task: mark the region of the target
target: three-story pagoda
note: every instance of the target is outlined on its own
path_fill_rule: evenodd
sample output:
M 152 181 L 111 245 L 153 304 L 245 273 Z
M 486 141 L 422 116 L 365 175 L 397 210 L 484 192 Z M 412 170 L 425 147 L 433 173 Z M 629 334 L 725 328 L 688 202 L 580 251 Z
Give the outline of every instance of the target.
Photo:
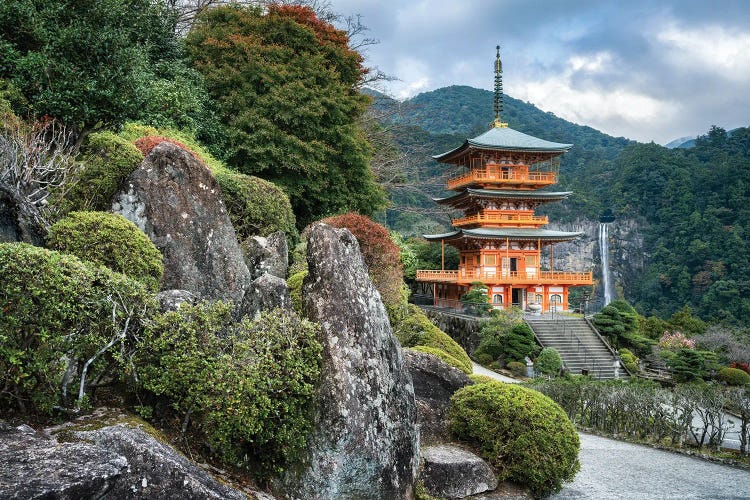
M 507 308 L 513 305 L 526 309 L 546 311 L 568 309 L 568 291 L 571 286 L 592 285 L 592 273 L 570 272 L 555 269 L 553 244 L 578 238 L 582 233 L 556 231 L 543 228 L 548 222 L 548 217 L 535 215 L 535 209 L 542 204 L 566 199 L 571 193 L 540 190 L 556 184 L 559 171 L 559 157 L 573 146 L 544 140 L 511 129 L 499 119 L 502 109 L 502 65 L 498 49 L 495 68 L 495 119 L 488 131 L 445 153 L 433 157 L 439 162 L 459 167 L 461 172 L 447 181 L 447 188 L 457 194 L 434 200 L 439 204 L 464 211 L 464 216 L 453 220 L 454 232 L 423 236 L 430 241 L 452 245 L 460 251 L 459 270 L 419 270 L 416 280 L 431 285 L 436 306 L 458 304 L 460 297 L 468 291 L 472 282 L 480 281 L 487 287 L 490 301 L 495 308 Z M 542 250 L 549 246 L 550 270 L 543 270 L 541 264 Z

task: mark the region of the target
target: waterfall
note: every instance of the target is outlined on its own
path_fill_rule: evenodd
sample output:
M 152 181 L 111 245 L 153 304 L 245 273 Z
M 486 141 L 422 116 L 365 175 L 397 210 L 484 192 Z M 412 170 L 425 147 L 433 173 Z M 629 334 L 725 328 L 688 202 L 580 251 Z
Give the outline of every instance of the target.
M 602 273 L 603 305 L 605 306 L 611 302 L 613 298 L 613 285 L 611 272 L 609 262 L 609 250 L 608 223 L 601 222 L 599 226 L 599 240 L 600 258 Z

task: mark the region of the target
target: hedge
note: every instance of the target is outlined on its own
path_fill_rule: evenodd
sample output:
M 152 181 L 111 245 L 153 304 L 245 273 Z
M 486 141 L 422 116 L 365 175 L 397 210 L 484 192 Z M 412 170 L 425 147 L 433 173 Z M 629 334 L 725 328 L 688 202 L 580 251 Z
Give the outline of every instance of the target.
M 50 228 L 48 236 L 48 245 L 51 249 L 75 255 L 81 259 L 103 265 L 117 272 L 124 274 L 144 283 L 150 290 L 157 291 L 163 274 L 163 256 L 147 236 L 134 224 L 120 215 L 103 212 L 72 212 L 65 218 L 57 222 Z

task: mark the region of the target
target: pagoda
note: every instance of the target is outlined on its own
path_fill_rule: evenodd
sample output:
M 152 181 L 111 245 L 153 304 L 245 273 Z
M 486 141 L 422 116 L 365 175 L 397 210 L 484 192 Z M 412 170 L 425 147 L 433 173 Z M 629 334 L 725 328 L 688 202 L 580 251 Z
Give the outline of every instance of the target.
M 535 209 L 545 203 L 563 200 L 572 193 L 542 190 L 557 183 L 559 159 L 572 145 L 547 141 L 514 130 L 501 120 L 502 104 L 502 66 L 498 45 L 495 66 L 495 89 L 494 106 L 495 118 L 488 131 L 443 154 L 433 156 L 437 161 L 457 167 L 460 172 L 447 180 L 447 189 L 457 192 L 450 197 L 433 199 L 438 204 L 464 211 L 464 216 L 451 221 L 455 230 L 444 234 L 424 235 L 427 240 L 441 243 L 443 251 L 446 243 L 457 248 L 460 253 L 459 270 L 419 270 L 415 279 L 431 289 L 435 306 L 460 306 L 460 297 L 469 290 L 473 282 L 480 282 L 488 288 L 489 301 L 496 308 L 520 307 L 527 310 L 548 312 L 568 309 L 568 292 L 570 287 L 593 284 L 592 273 L 570 272 L 554 269 L 554 244 L 575 239 L 584 234 L 545 229 L 549 217 L 535 215 Z M 542 251 L 547 247 L 549 254 L 549 270 L 542 270 Z

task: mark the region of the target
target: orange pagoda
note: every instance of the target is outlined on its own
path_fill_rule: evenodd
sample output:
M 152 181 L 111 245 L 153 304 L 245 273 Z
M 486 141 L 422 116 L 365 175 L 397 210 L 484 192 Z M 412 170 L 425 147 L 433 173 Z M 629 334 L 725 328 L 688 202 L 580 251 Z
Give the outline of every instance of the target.
M 488 131 L 443 154 L 433 156 L 437 161 L 458 167 L 461 172 L 447 181 L 447 189 L 457 192 L 450 197 L 434 199 L 438 204 L 464 211 L 464 216 L 453 220 L 454 231 L 443 234 L 423 235 L 427 240 L 441 243 L 443 250 L 446 243 L 457 248 L 460 253 L 459 270 L 419 270 L 415 279 L 431 289 L 436 306 L 458 306 L 461 296 L 469 290 L 472 282 L 481 281 L 488 289 L 489 300 L 496 309 L 518 306 L 526 310 L 546 312 L 568 310 L 568 291 L 571 286 L 592 285 L 592 273 L 570 272 L 554 269 L 554 244 L 578 238 L 582 233 L 556 231 L 543 228 L 548 222 L 548 217 L 535 215 L 535 209 L 542 204 L 566 199 L 571 193 L 540 190 L 556 184 L 559 171 L 559 159 L 572 145 L 546 141 L 509 128 L 500 118 L 502 107 L 502 67 L 498 45 L 495 66 L 495 94 L 494 103 L 495 119 Z M 542 270 L 542 249 L 549 247 L 549 270 Z

